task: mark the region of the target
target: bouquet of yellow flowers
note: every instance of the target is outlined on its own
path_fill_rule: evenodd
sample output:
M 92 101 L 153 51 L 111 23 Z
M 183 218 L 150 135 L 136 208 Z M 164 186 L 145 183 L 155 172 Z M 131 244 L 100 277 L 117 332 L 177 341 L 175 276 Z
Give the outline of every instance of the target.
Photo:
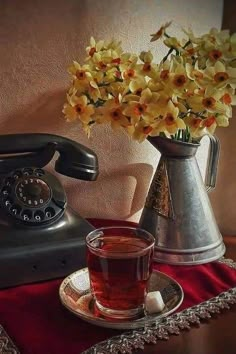
M 138 55 L 124 52 L 121 47 L 121 43 L 114 40 L 109 42 L 90 40 L 90 45 L 86 48 L 87 56 L 82 66 L 75 60 L 68 70 L 71 77 L 71 85 L 67 94 L 67 102 L 64 106 L 63 113 L 68 121 L 80 121 L 84 130 L 89 136 L 92 127 L 96 124 L 109 123 L 113 129 L 122 128 L 135 140 L 142 141 L 149 136 L 162 136 L 188 142 L 196 141 L 206 134 L 213 134 L 217 126 L 227 127 L 232 113 L 232 106 L 235 102 L 236 74 L 236 33 L 230 35 L 228 30 L 211 29 L 208 33 L 196 38 L 191 30 L 183 30 L 186 35 L 185 39 L 180 40 L 167 34 L 167 29 L 171 23 L 167 23 L 151 36 L 151 41 L 162 39 L 168 50 L 166 56 L 158 63 L 153 62 L 153 54 L 149 51 L 143 51 Z

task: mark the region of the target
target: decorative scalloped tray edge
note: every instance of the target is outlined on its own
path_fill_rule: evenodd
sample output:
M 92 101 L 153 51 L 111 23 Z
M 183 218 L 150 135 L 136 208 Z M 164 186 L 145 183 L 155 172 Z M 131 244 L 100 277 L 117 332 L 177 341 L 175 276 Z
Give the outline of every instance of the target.
M 169 316 L 165 318 L 160 322 L 145 326 L 145 328 L 129 331 L 121 335 L 116 336 L 95 345 L 80 354 L 111 354 L 109 353 L 118 354 L 120 353 L 125 354 L 130 354 L 137 349 L 144 349 L 145 343 L 156 343 L 158 339 L 168 339 L 171 334 L 179 335 L 181 330 L 190 329 L 191 325 L 200 324 L 201 320 L 210 319 L 212 314 L 219 313 L 225 309 L 230 309 L 230 306 L 236 303 L 236 287 L 234 287 L 225 292 L 222 293 L 217 296 L 199 304 Z M 236 269 L 236 263 L 232 260 L 223 257 L 217 261 L 225 264 L 231 268 Z

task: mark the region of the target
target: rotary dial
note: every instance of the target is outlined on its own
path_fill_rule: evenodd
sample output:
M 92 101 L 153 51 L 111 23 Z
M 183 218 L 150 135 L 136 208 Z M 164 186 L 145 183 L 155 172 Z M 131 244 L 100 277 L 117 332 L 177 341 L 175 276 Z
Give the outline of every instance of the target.
M 31 225 L 37 225 L 44 223 L 52 222 L 64 214 L 66 203 L 66 198 L 64 190 L 59 181 L 50 173 L 39 168 L 30 168 L 26 168 L 18 169 L 10 173 L 2 179 L 0 187 L 0 208 L 6 211 L 8 215 L 18 220 Z
M 32 177 L 26 177 L 26 178 L 20 181 L 16 186 L 16 195 L 19 200 L 26 206 L 31 208 L 40 207 L 41 207 L 46 204 L 49 200 L 51 196 L 50 188 L 48 186 L 42 179 L 40 179 Z

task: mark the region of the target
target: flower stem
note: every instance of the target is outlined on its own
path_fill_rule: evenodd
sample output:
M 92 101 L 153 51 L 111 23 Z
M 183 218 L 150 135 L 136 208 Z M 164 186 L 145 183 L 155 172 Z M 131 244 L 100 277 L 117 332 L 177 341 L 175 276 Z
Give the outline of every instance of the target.
M 170 48 L 167 54 L 163 59 L 162 61 L 163 63 L 167 60 L 169 55 L 171 54 L 174 49 L 175 48 Z

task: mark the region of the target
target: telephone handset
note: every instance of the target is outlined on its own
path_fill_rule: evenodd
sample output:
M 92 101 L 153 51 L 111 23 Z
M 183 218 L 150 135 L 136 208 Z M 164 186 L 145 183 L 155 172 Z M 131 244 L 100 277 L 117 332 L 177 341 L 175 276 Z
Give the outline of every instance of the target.
M 87 180 L 95 180 L 98 174 L 98 164 L 96 155 L 89 149 L 78 143 L 60 136 L 45 134 L 36 134 L 21 134 L 0 136 L 0 177 L 2 181 L 0 195 L 0 203 L 3 210 L 16 219 L 26 224 L 36 225 L 52 221 L 57 218 L 62 214 L 66 204 L 66 198 L 64 190 L 58 179 L 53 175 L 42 169 L 52 158 L 57 150 L 60 154 L 55 164 L 55 170 L 61 174 L 78 179 Z M 6 156 L 2 157 L 1 154 L 13 154 L 13 156 Z
M 55 163 L 55 170 L 59 173 L 73 178 L 90 181 L 96 180 L 98 173 L 98 162 L 96 154 L 91 150 L 76 142 L 61 136 L 49 134 L 35 133 L 31 134 L 12 134 L 0 136 L 0 288 L 14 285 L 63 276 L 85 265 L 85 235 L 92 230 L 93 226 L 76 213 L 68 206 L 65 191 L 60 181 L 56 176 L 43 169 L 58 151 L 59 155 Z M 6 272 L 2 271 L 5 267 Z

